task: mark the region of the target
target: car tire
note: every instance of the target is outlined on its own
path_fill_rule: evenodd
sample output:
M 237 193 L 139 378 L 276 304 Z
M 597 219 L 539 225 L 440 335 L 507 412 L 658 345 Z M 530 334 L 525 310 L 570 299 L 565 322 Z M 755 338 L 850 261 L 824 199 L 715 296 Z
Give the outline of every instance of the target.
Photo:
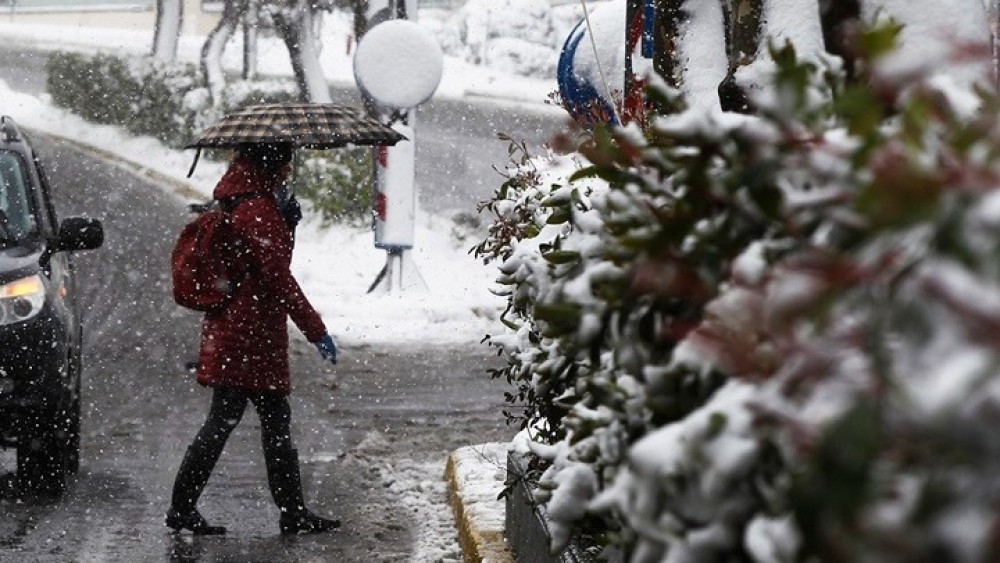
M 21 421 L 17 447 L 17 477 L 18 489 L 23 493 L 52 495 L 61 493 L 65 490 L 67 475 L 67 433 L 59 410 L 47 410 L 40 413 L 35 413 L 24 416 Z

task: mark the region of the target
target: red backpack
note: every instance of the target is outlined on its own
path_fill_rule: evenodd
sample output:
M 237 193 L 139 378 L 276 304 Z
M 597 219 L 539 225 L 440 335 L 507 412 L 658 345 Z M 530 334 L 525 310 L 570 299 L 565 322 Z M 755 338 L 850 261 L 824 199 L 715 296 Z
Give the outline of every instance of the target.
M 174 302 L 184 307 L 203 312 L 215 311 L 224 307 L 232 297 L 248 270 L 242 243 L 231 225 L 229 213 L 247 197 L 225 202 L 221 207 L 205 211 L 183 228 L 174 246 L 171 257 Z

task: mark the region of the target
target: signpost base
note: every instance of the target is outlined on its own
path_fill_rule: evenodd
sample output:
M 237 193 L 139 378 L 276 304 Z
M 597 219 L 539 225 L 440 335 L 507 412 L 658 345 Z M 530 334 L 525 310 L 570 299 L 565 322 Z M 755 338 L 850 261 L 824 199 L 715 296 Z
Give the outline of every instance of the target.
M 384 293 L 391 293 L 394 287 L 400 291 L 407 289 L 415 289 L 426 291 L 428 287 L 406 250 L 402 248 L 388 248 L 386 263 L 366 293 L 371 293 L 380 287 Z

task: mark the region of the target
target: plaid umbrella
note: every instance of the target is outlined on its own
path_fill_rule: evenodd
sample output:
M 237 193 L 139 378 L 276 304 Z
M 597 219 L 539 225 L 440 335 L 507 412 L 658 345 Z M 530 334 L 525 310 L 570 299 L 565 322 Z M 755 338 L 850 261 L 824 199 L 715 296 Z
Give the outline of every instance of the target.
M 289 103 L 285 104 L 268 104 L 248 106 L 227 115 L 212 125 L 193 143 L 186 148 L 233 147 L 246 144 L 290 143 L 294 146 L 313 149 L 327 149 L 355 145 L 393 145 L 406 137 L 369 116 L 362 110 L 356 107 L 333 104 L 311 104 Z

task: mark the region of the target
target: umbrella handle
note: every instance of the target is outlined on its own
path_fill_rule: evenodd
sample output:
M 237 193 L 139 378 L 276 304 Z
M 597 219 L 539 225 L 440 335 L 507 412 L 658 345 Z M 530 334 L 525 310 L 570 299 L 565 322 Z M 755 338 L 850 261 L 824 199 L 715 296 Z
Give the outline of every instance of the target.
M 201 151 L 201 146 L 197 147 L 195 156 L 191 166 L 187 175 L 187 179 L 191 177 L 194 171 L 199 160 Z

